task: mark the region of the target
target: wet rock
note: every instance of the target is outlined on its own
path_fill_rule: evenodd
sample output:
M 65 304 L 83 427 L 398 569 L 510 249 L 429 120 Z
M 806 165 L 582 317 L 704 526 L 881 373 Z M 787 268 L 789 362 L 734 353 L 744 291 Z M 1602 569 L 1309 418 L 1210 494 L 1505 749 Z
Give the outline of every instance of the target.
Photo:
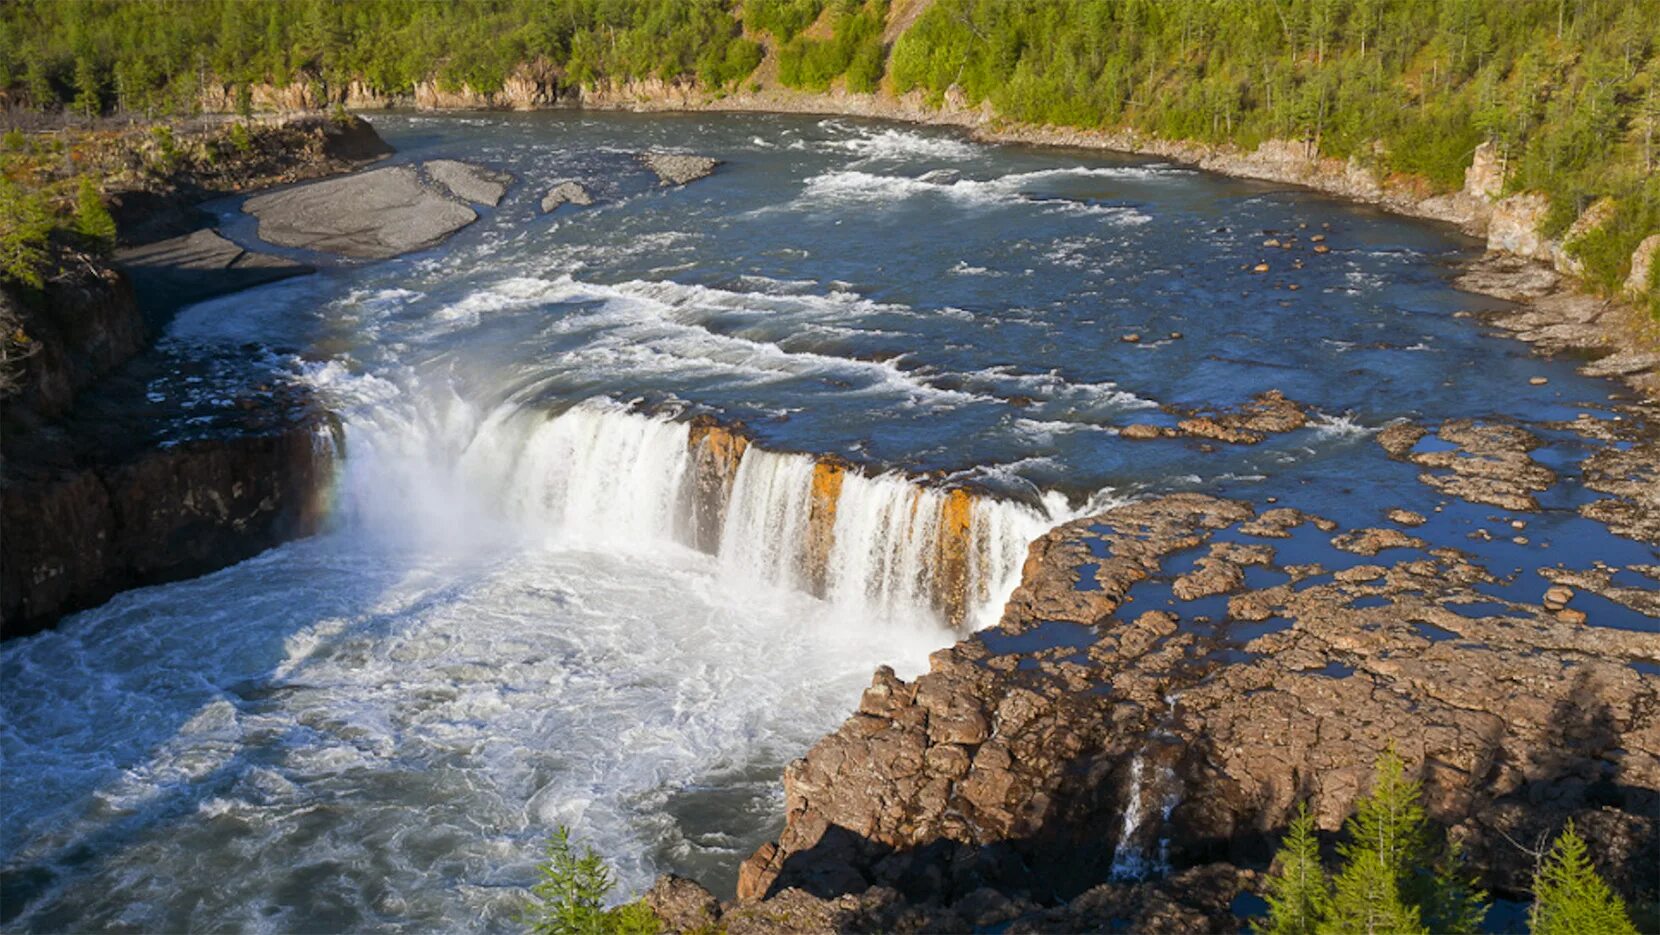
M 1398 422 L 1379 433 L 1378 442 L 1392 457 L 1435 470 L 1419 474 L 1419 480 L 1454 497 L 1515 511 L 1529 511 L 1539 509 L 1533 493 L 1547 489 L 1556 481 L 1555 473 L 1532 459 L 1528 452 L 1540 445 L 1536 436 L 1513 425 L 1480 423 L 1465 419 L 1445 422 L 1436 434 L 1443 446 L 1421 450 L 1417 444 L 1429 433 L 1418 427 Z
M 671 874 L 660 875 L 643 896 L 644 903 L 660 920 L 665 931 L 672 933 L 694 933 L 714 931 L 720 921 L 721 909 L 718 900 L 706 889 L 694 881 Z
M 1175 431 L 1165 430 L 1166 434 L 1177 434 L 1191 437 L 1212 439 L 1235 444 L 1256 444 L 1268 435 L 1292 431 L 1305 425 L 1308 418 L 1300 405 L 1288 399 L 1279 390 L 1270 390 L 1252 399 L 1235 410 L 1193 414 L 1179 422 Z
M 1390 510 L 1387 514 L 1388 519 L 1403 526 L 1414 527 L 1423 525 L 1427 520 L 1422 514 L 1413 511 L 1396 508 Z
M 429 161 L 422 164 L 422 169 L 434 180 L 455 196 L 465 201 L 492 206 L 497 205 L 505 194 L 508 186 L 513 180 L 513 176 L 508 173 L 454 160 L 443 159 Z
M 1653 545 L 1660 544 L 1660 439 L 1653 437 L 1639 437 L 1619 445 L 1610 445 L 1595 452 L 1582 463 L 1583 483 L 1589 489 L 1613 495 L 1581 506 L 1582 514 L 1606 525 L 1617 534 Z
M 707 157 L 684 154 L 660 152 L 652 152 L 639 155 L 639 160 L 658 176 L 660 186 L 678 186 L 710 175 L 719 164 L 719 160 Z
M 1566 606 L 1573 596 L 1573 590 L 1565 586 L 1558 585 L 1550 588 L 1544 594 L 1543 603 L 1546 608 L 1552 610 L 1559 610 Z
M 953 184 L 961 179 L 961 172 L 955 169 L 943 168 L 928 171 L 918 177 L 918 181 L 930 184 L 943 185 Z
M 550 213 L 563 205 L 586 206 L 593 204 L 593 198 L 585 187 L 574 181 L 563 181 L 552 187 L 541 201 L 540 206 L 542 213 Z
M 258 236 L 270 243 L 361 258 L 384 258 L 433 246 L 478 218 L 475 211 L 422 183 L 414 167 L 400 165 L 255 196 L 244 203 L 244 210 L 259 219 Z
M 1401 560 L 1234 594 L 1228 608 L 1239 620 L 1283 616 L 1288 625 L 1251 641 L 1246 652 L 1215 656 L 1207 639 L 1182 630 L 1170 612 L 1145 612 L 1129 622 L 1114 615 L 1126 590 L 1218 532 L 1254 522 L 1281 532 L 1301 514 L 1254 517 L 1246 505 L 1188 494 L 1142 501 L 1060 527 L 1033 545 L 1020 586 L 999 626 L 932 655 L 930 671 L 909 684 L 881 670 L 855 716 L 786 770 L 787 819 L 781 838 L 746 861 L 744 899 L 808 889 L 827 901 L 862 892 L 858 918 L 878 927 L 951 918 L 958 927 L 1009 922 L 1009 931 L 1091 930 L 1132 919 L 1145 929 L 1214 930 L 1234 924 L 1221 915 L 1244 881 L 1216 858 L 1233 853 L 1265 864 L 1274 841 L 1263 830 L 1282 828 L 1300 801 L 1310 800 L 1321 828 L 1334 832 L 1370 784 L 1375 758 L 1392 743 L 1424 785 L 1426 809 L 1456 832 L 1488 887 L 1521 893 L 1532 875 L 1531 859 L 1508 842 L 1551 832 L 1565 819 L 1610 822 L 1609 852 L 1621 886 L 1654 887 L 1632 868 L 1653 865 L 1660 801 L 1660 680 L 1627 664 L 1655 657 L 1651 634 L 1591 626 L 1544 605 L 1510 604 L 1501 612 L 1474 618 L 1453 609 L 1488 598 L 1474 587 L 1496 579 L 1455 549 L 1436 548 Z M 1109 882 L 1116 841 L 1132 791 L 1172 803 L 1168 819 L 1148 833 L 1166 840 L 1181 888 Z M 1001 634 L 1041 634 L 1065 619 L 1096 628 L 1085 664 L 1054 662 L 1068 647 L 994 651 Z M 1212 541 L 1205 557 L 1234 566 L 1273 561 L 1262 547 Z M 1359 530 L 1337 538 L 1367 548 L 1388 549 L 1413 538 L 1392 530 Z M 1101 592 L 1074 590 L 1080 560 L 1096 561 Z M 996 665 L 1012 655 L 1037 665 Z
M 1342 534 L 1332 539 L 1333 545 L 1343 550 L 1366 556 L 1374 556 L 1383 550 L 1404 548 L 1421 549 L 1426 547 L 1424 540 L 1406 534 L 1397 529 L 1387 528 L 1369 528 Z
M 1119 432 L 1119 437 L 1130 440 L 1149 440 L 1177 435 L 1174 431 L 1161 426 L 1141 423 L 1124 426 Z

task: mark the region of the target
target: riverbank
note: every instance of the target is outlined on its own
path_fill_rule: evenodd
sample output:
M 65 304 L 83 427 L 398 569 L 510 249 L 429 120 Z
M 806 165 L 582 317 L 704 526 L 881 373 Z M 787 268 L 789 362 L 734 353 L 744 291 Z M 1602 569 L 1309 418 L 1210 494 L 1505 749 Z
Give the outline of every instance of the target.
M 389 151 L 365 121 L 304 118 L 263 126 L 233 145 L 224 126 L 174 134 L 170 125 L 73 132 L 44 144 L 75 154 L 68 162 L 100 179 L 115 222 L 116 247 L 111 256 L 51 241 L 38 286 L 9 279 L 0 288 L 13 343 L 23 349 L 0 409 L 4 429 L 0 500 L 7 533 L 0 545 L 0 632 L 7 639 L 49 627 L 65 614 L 100 604 L 122 590 L 205 574 L 319 529 L 337 446 L 335 423 L 298 381 L 254 347 L 233 358 L 154 344 L 175 311 L 187 304 L 311 270 L 299 263 L 242 250 L 216 234 L 198 203 L 223 194 L 352 171 Z

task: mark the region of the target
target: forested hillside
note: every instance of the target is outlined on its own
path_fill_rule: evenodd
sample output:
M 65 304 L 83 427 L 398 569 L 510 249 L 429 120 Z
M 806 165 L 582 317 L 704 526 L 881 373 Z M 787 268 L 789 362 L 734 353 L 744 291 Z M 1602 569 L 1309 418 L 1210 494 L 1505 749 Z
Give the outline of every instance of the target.
M 457 4 L 399 0 L 25 0 L 0 9 L 0 87 L 12 106 L 95 112 L 186 112 L 198 105 L 204 84 L 250 85 L 308 83 L 319 100 L 340 99 L 352 80 L 384 96 L 406 93 L 420 81 L 490 93 L 527 61 L 551 66 L 567 87 L 643 77 L 694 82 L 713 94 L 740 88 L 772 47 L 780 84 L 810 91 L 919 91 L 937 102 L 951 88 L 1015 121 L 1087 127 L 1131 127 L 1168 138 L 1252 146 L 1268 138 L 1305 140 L 1313 151 L 1417 176 L 1442 189 L 1457 188 L 1479 142 L 1493 141 L 1507 162 L 1509 190 L 1540 190 L 1551 198 L 1543 233 L 1557 238 L 1601 196 L 1616 199 L 1611 220 L 1569 246 L 1598 287 L 1615 288 L 1628 271 L 1632 250 L 1660 219 L 1660 0 L 935 0 L 892 44 L 884 44 L 889 0 L 497 0 Z

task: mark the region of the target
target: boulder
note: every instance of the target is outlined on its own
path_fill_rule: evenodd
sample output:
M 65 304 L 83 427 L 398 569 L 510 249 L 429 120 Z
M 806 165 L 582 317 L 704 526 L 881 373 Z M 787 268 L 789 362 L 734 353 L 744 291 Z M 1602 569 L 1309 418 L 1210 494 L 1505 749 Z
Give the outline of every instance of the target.
M 506 193 L 507 185 L 514 180 L 511 174 L 453 160 L 430 160 L 421 166 L 429 176 L 458 198 L 474 203 L 495 206 Z
M 685 154 L 662 152 L 650 152 L 639 155 L 640 161 L 658 176 L 660 186 L 678 186 L 710 175 L 719 164 L 719 160 L 707 157 Z
M 540 206 L 542 213 L 549 213 L 566 204 L 578 206 L 587 206 L 593 204 L 593 198 L 587 189 L 578 182 L 567 180 L 554 185 L 541 200 Z
M 385 258 L 435 245 L 478 218 L 473 210 L 423 183 L 414 167 L 400 165 L 312 183 L 252 197 L 244 204 L 244 211 L 259 218 L 258 235 L 270 243 L 361 258 Z

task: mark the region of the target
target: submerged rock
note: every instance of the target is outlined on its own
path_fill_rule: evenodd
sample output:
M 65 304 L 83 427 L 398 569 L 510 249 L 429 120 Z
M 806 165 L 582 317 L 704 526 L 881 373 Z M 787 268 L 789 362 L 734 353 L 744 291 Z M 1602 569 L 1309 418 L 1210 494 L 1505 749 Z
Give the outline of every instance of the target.
M 682 185 L 710 175 L 719 164 L 719 160 L 708 157 L 684 154 L 661 152 L 650 152 L 639 155 L 639 160 L 658 176 L 660 186 Z
M 470 202 L 492 206 L 497 205 L 514 177 L 510 174 L 454 160 L 427 161 L 422 167 L 428 175 L 457 197 Z
M 557 184 L 550 189 L 540 202 L 540 208 L 543 213 L 550 213 L 563 205 L 587 206 L 593 204 L 593 198 L 587 189 L 579 183 L 567 180 Z
M 422 183 L 414 166 L 384 168 L 255 196 L 244 203 L 244 210 L 259 219 L 258 236 L 271 243 L 361 258 L 385 258 L 435 245 L 478 218 L 472 209 Z

